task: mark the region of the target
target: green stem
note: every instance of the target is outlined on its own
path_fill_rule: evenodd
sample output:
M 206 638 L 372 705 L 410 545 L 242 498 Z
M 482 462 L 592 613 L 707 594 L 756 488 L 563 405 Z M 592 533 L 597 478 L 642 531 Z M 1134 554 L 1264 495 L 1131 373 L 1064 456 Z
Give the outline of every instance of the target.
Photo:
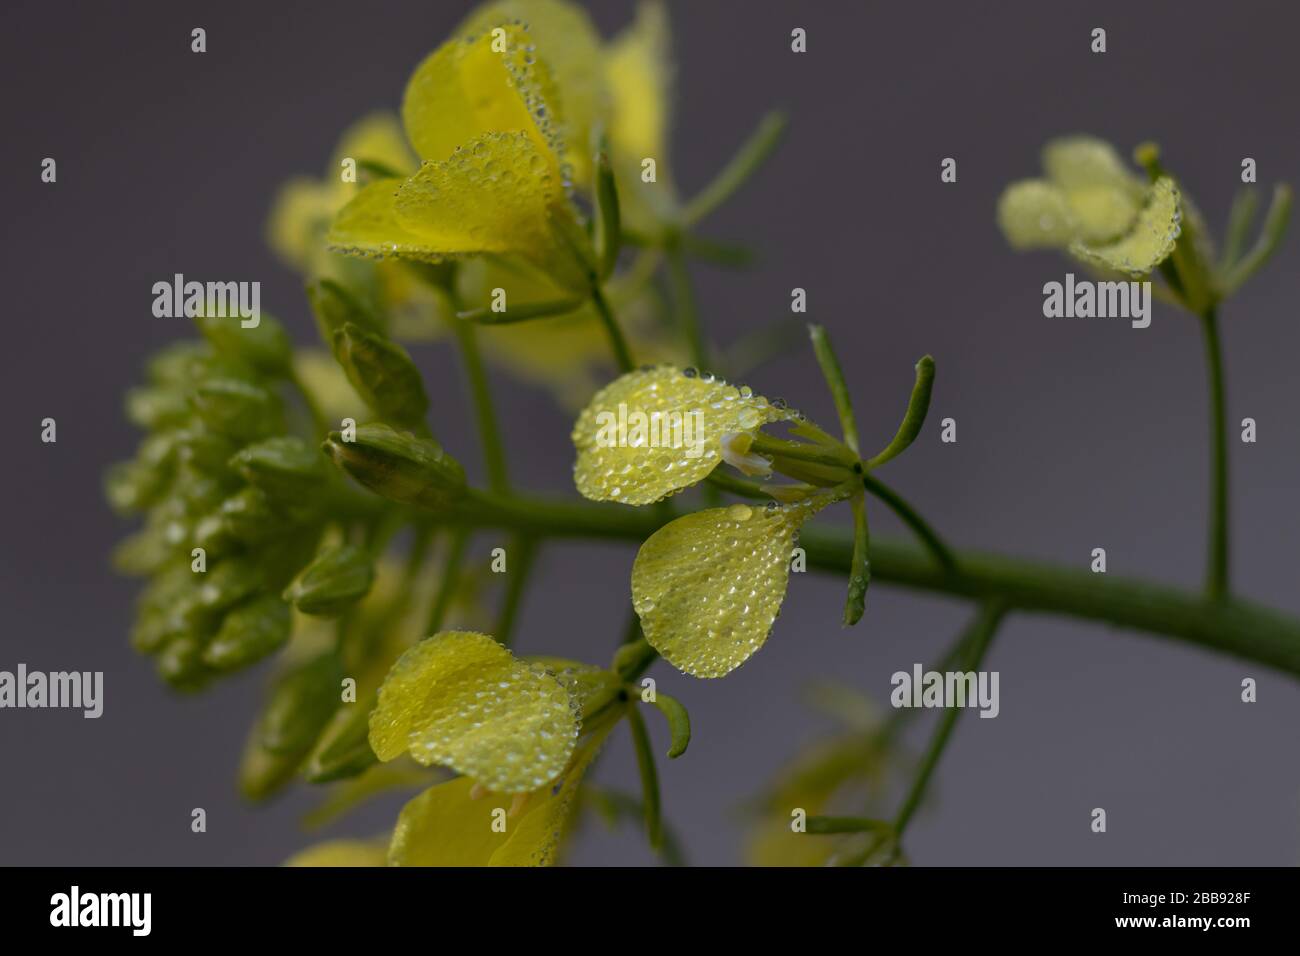
M 894 821 L 894 839 L 900 842 L 907 826 L 921 802 L 928 783 L 946 747 L 958 719 L 965 708 L 950 706 L 945 710 L 907 795 Z M 1005 610 L 999 602 L 991 601 L 982 605 L 963 638 L 965 654 L 962 671 L 977 671 Z
M 956 560 L 951 551 L 929 524 L 899 495 L 871 474 L 864 474 L 862 478 L 865 489 L 881 500 L 912 530 L 940 564 L 945 568 L 952 569 L 956 567 Z
M 957 570 L 949 572 L 924 550 L 887 538 L 872 536 L 872 581 L 975 600 L 1002 599 L 1009 609 L 1065 615 L 1174 638 L 1300 676 L 1300 619 L 1238 598 L 1212 603 L 1203 596 L 1145 580 L 1091 573 L 1086 566 L 1076 567 L 969 551 L 953 551 Z M 472 527 L 502 528 L 545 537 L 642 541 L 676 516 L 673 511 L 539 497 L 496 496 L 474 491 L 461 508 L 439 520 Z M 850 570 L 853 540 L 847 529 L 808 525 L 799 538 L 810 567 L 843 575 Z
M 642 785 L 643 802 L 648 839 L 651 847 L 657 851 L 661 843 L 661 814 L 659 786 L 655 761 L 648 734 L 639 710 L 639 701 L 633 697 L 626 703 L 626 712 L 629 726 L 634 743 Z
M 622 372 L 632 371 L 635 366 L 626 341 L 611 307 L 597 281 L 593 280 L 591 287 L 591 297 L 607 333 L 616 363 Z
M 296 369 L 291 368 L 288 374 L 288 379 L 291 385 L 301 397 L 311 419 L 314 435 L 317 440 L 322 439 L 329 432 L 329 426 L 318 403 L 301 378 Z
M 755 434 L 749 450 L 754 453 L 777 459 L 786 459 L 846 469 L 851 469 L 857 460 L 844 446 L 830 446 L 807 443 L 773 437 L 760 432 Z
M 490 487 L 497 491 L 504 491 L 509 487 L 508 472 L 501 431 L 477 340 L 477 330 L 471 321 L 453 316 L 451 322 L 468 381 L 486 470 Z M 454 292 L 450 292 L 453 310 L 459 312 L 464 307 Z
M 514 627 L 538 549 L 536 539 L 526 536 L 517 536 L 510 546 L 506 588 L 493 636 L 503 645 L 509 647 L 512 641 Z
M 856 455 L 859 451 L 858 433 L 847 385 L 840 364 L 829 337 L 822 326 L 812 323 L 808 329 L 816 357 L 834 401 L 841 427 L 844 442 Z
M 764 116 L 755 130 L 728 163 L 717 175 L 686 207 L 683 216 L 685 222 L 692 225 L 698 222 L 720 206 L 735 193 L 766 160 L 778 145 L 788 122 L 780 112 L 773 112 Z
M 1210 308 L 1202 317 L 1209 382 L 1211 410 L 1211 447 L 1212 451 L 1210 527 L 1206 587 L 1212 599 L 1221 600 L 1227 596 L 1229 589 L 1229 514 L 1228 491 L 1228 431 L 1223 361 L 1216 309 Z
M 666 245 L 666 261 L 678 323 L 685 335 L 692 362 L 700 371 L 710 370 L 709 358 L 699 319 L 693 288 L 680 237 L 673 237 Z
M 441 581 L 426 624 L 425 637 L 431 636 L 441 629 L 455 593 L 459 579 L 460 570 L 467 548 L 470 536 L 469 529 L 464 527 L 455 529 L 451 537 Z

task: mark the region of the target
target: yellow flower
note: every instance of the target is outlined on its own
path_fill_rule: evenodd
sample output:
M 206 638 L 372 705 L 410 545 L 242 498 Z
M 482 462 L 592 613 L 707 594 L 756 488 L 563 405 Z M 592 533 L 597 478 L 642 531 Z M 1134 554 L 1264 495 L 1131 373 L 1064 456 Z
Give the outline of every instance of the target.
M 749 455 L 748 441 L 763 424 L 800 419 L 797 413 L 755 394 L 747 387 L 730 385 L 712 376 L 664 365 L 626 373 L 596 394 L 579 416 L 571 435 L 578 452 L 574 478 L 579 492 L 589 499 L 636 505 L 651 504 L 703 480 L 724 460 L 751 471 L 764 469 L 764 464 Z
M 374 867 L 385 866 L 387 862 L 387 848 L 383 841 L 341 839 L 324 842 L 304 849 L 286 861 L 284 865 L 290 867 Z
M 483 32 L 453 37 L 419 65 L 407 85 L 401 113 L 407 137 L 425 162 L 410 179 L 381 179 L 364 188 L 337 216 L 328 236 L 332 248 L 345 254 L 376 257 L 393 256 L 429 262 L 482 254 L 519 256 L 569 289 L 587 288 L 586 241 L 569 198 L 570 153 L 560 134 L 566 124 L 552 68 L 538 53 L 533 38 L 522 23 L 505 22 Z
M 382 761 L 409 751 L 418 762 L 444 764 L 464 775 L 429 788 L 403 807 L 387 857 L 392 865 L 543 865 L 552 863 L 584 772 L 617 718 L 619 709 L 604 706 L 614 701 L 620 684 L 612 673 L 571 661 L 549 658 L 521 661 L 487 635 L 469 632 L 443 632 L 415 646 L 391 669 L 371 718 L 371 746 Z
M 748 659 L 766 640 L 785 595 L 793 550 L 802 524 L 835 498 L 834 492 L 809 489 L 791 504 L 768 503 L 766 507 L 738 504 L 696 512 L 671 521 L 643 543 L 632 570 L 632 597 L 646 641 L 678 669 L 698 677 L 722 677 Z M 703 480 L 724 460 L 752 475 L 770 472 L 770 460 L 749 450 L 762 425 L 783 421 L 804 422 L 799 413 L 714 377 L 664 365 L 625 374 L 598 393 L 577 420 L 571 437 L 578 451 L 574 482 L 585 497 L 636 505 L 651 504 Z
M 1090 137 L 1076 136 L 1049 141 L 1042 154 L 1046 178 L 1015 182 L 1004 191 L 998 203 L 998 222 L 1009 243 L 1017 249 L 1062 248 L 1083 262 L 1105 272 L 1118 272 L 1137 277 L 1147 275 L 1173 252 L 1181 230 L 1183 203 L 1175 182 L 1164 175 L 1148 186 L 1130 171 L 1108 143 Z

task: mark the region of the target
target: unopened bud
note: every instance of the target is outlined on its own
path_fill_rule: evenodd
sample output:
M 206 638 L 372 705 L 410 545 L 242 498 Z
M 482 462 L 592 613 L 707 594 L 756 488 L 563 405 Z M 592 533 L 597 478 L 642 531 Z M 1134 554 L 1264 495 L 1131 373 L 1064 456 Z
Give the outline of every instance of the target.
M 281 423 L 281 411 L 279 399 L 267 389 L 238 379 L 219 378 L 200 383 L 190 398 L 199 416 L 205 424 L 221 434 L 238 441 L 252 441 L 279 431 Z
M 350 322 L 334 332 L 332 341 L 334 353 L 354 389 L 380 417 L 400 426 L 416 426 L 423 420 L 428 410 L 428 401 L 420 373 L 404 348 L 382 336 Z
M 336 616 L 368 593 L 373 582 L 374 574 L 371 558 L 366 552 L 356 547 L 346 545 L 324 551 L 308 566 L 301 571 L 283 594 L 283 599 L 293 604 L 303 613 L 319 616 Z
M 282 375 L 289 369 L 292 356 L 291 341 L 282 324 L 263 311 L 256 326 L 245 326 L 239 315 L 219 316 L 215 314 L 206 314 L 195 318 L 198 328 L 220 355 L 247 363 L 259 372 L 270 375 Z
M 260 726 L 260 743 L 269 752 L 280 755 L 303 754 L 311 748 L 340 703 L 338 690 L 342 674 L 339 659 L 332 653 L 327 653 L 285 674 L 277 683 L 266 706 Z
M 354 441 L 344 441 L 340 432 L 331 432 L 324 444 L 325 450 L 337 465 L 364 487 L 390 500 L 435 509 L 445 508 L 463 496 L 466 486 L 464 471 L 456 460 L 444 452 L 438 443 L 428 438 L 418 438 L 379 423 L 357 426 Z
M 203 651 L 203 662 L 218 670 L 231 670 L 247 666 L 279 649 L 289 640 L 291 619 L 288 605 L 274 595 L 265 595 L 232 609 L 226 614 L 216 635 Z
M 297 503 L 314 494 L 324 482 L 326 473 L 319 449 L 294 436 L 277 436 L 245 447 L 231 458 L 229 464 L 241 473 L 250 484 L 267 493 L 271 498 Z

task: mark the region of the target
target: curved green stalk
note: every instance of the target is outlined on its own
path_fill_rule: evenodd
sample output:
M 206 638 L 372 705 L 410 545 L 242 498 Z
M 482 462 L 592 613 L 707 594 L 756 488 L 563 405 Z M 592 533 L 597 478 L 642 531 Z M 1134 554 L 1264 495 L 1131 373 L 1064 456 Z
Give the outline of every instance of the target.
M 1209 383 L 1211 411 L 1211 494 L 1209 548 L 1207 564 L 1206 588 L 1212 598 L 1221 599 L 1227 596 L 1229 589 L 1228 432 L 1223 362 L 1216 310 L 1211 308 L 1202 318 Z

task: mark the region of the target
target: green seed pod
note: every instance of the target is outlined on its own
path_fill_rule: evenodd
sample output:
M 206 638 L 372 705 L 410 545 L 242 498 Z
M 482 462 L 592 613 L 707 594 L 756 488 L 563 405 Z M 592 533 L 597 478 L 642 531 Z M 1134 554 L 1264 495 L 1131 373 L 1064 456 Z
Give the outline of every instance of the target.
M 367 594 L 373 582 L 374 572 L 370 555 L 361 549 L 346 545 L 325 550 L 307 567 L 303 569 L 283 593 L 283 598 L 296 606 L 299 611 L 312 615 L 329 617 L 338 615 Z
M 433 509 L 444 509 L 464 496 L 466 484 L 463 468 L 432 439 L 415 437 L 380 422 L 357 426 L 355 440 L 344 441 L 341 432 L 331 432 L 324 444 L 325 450 L 337 465 L 364 487 L 391 500 Z
M 311 749 L 340 703 L 341 665 L 337 656 L 331 651 L 285 674 L 277 683 L 271 695 L 260 723 L 260 743 L 265 750 L 278 755 L 304 755 Z
M 237 441 L 253 441 L 275 433 L 280 430 L 282 422 L 280 400 L 267 389 L 238 379 L 217 378 L 200 383 L 190 398 L 201 420 L 215 431 Z
M 400 426 L 415 426 L 422 422 L 429 409 L 421 375 L 405 349 L 380 335 L 349 322 L 334 332 L 332 341 L 334 354 L 355 390 L 380 417 Z
M 234 608 L 227 613 L 215 636 L 203 651 L 203 662 L 213 668 L 227 671 L 245 667 L 276 651 L 289 640 L 291 621 L 289 607 L 275 595 L 265 595 Z
M 206 339 L 222 357 L 245 362 L 261 373 L 274 376 L 284 375 L 289 369 L 292 357 L 292 343 L 281 323 L 266 313 L 262 313 L 257 325 L 245 328 L 239 315 L 223 316 L 207 315 L 196 317 L 195 322 Z
M 327 474 L 319 449 L 294 436 L 277 436 L 245 447 L 234 455 L 229 462 L 251 485 L 262 490 L 271 498 L 293 503 L 301 503 L 316 494 L 324 483 Z
M 335 332 L 349 323 L 375 333 L 383 334 L 382 321 L 353 293 L 332 278 L 307 284 L 306 291 L 323 342 L 332 346 Z

